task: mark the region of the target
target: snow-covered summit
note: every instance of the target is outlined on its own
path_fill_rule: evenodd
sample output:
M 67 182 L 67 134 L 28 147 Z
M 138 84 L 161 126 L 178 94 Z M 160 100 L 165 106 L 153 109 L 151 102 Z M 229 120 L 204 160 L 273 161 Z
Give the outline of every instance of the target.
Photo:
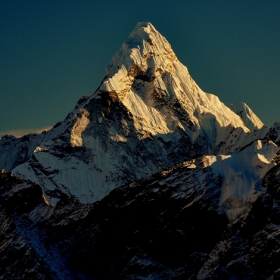
M 217 96 L 203 92 L 191 77 L 186 67 L 179 61 L 167 40 L 149 23 L 138 23 L 119 51 L 113 56 L 111 64 L 107 68 L 107 75 L 101 86 L 95 93 L 94 98 L 101 98 L 103 92 L 107 92 L 114 93 L 115 99 L 118 99 L 131 113 L 137 122 L 138 132 L 145 131 L 154 135 L 159 133 L 164 134 L 171 133 L 179 127 L 189 135 L 194 142 L 201 135 L 211 141 L 214 145 L 218 145 L 224 136 L 220 137 L 220 133 L 221 127 L 224 132 L 226 127 L 241 128 L 245 132 L 249 132 L 249 130 L 240 118 L 219 100 Z
M 139 22 L 135 27 L 127 39 L 123 43 L 121 49 L 113 57 L 111 63 L 107 68 L 108 74 L 112 75 L 119 71 L 118 70 L 124 66 L 129 69 L 135 64 L 139 66 L 141 71 L 145 72 L 149 68 L 154 68 L 151 64 L 154 59 L 157 64 L 163 64 L 166 58 L 173 60 L 177 60 L 176 56 L 167 40 L 157 31 L 151 23 L 147 22 Z M 164 69 L 168 65 L 162 65 Z M 152 56 L 154 53 L 155 57 Z M 150 59 L 150 57 L 154 57 Z M 132 75 L 135 73 L 131 73 Z
M 12 172 L 23 178 L 30 179 L 43 186 L 46 197 L 54 204 L 63 192 L 83 202 L 91 202 L 101 199 L 114 189 L 129 182 L 148 177 L 162 169 L 169 168 L 181 162 L 195 158 L 199 155 L 231 154 L 255 140 L 265 138 L 268 129 L 251 132 L 242 119 L 214 95 L 203 92 L 191 77 L 186 67 L 179 61 L 167 40 L 149 23 L 138 23 L 132 32 L 115 55 L 107 68 L 107 73 L 101 84 L 91 96 L 81 98 L 75 107 L 62 122 L 58 124 L 42 138 L 30 142 L 27 148 L 28 154 L 20 164 L 10 163 L 11 168 L 17 165 Z M 5 151 L 9 154 L 9 146 Z
M 259 129 L 265 125 L 262 122 L 254 113 L 249 107 L 246 103 L 242 102 L 238 102 L 240 103 L 233 104 L 229 104 L 228 107 L 235 113 L 240 116 L 243 121 L 245 124 L 250 130 Z

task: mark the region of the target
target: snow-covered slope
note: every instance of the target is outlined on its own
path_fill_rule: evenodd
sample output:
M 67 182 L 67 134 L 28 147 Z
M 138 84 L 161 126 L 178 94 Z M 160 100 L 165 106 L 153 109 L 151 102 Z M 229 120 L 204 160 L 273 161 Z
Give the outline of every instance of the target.
M 272 167 L 276 165 L 273 160 L 280 149 L 278 146 L 271 141 L 265 141 L 257 140 L 247 147 L 240 151 L 231 155 L 207 156 L 210 165 L 214 172 L 222 176 L 223 180 L 220 198 L 220 205 L 225 210 L 228 217 L 233 220 L 242 213 L 246 212 L 251 205 L 252 200 L 255 200 L 257 195 L 263 190 L 262 185 L 262 180 L 266 174 Z
M 32 155 L 37 146 L 52 139 L 59 134 L 63 134 L 67 126 L 66 124 L 59 123 L 48 131 L 45 131 L 40 134 L 35 134 L 35 133 L 22 136 L 23 137 L 17 138 L 12 135 L 6 135 L 0 138 L 0 168 L 4 168 L 5 170 L 9 172 L 15 167 L 27 161 Z
M 62 192 L 75 197 L 83 202 L 91 202 L 101 199 L 114 188 L 141 178 L 145 178 L 161 170 L 203 154 L 227 154 L 238 150 L 255 140 L 266 137 L 268 128 L 264 127 L 257 131 L 251 132 L 242 119 L 220 101 L 217 96 L 203 92 L 193 80 L 185 66 L 181 64 L 167 41 L 154 27 L 151 23 L 138 23 L 119 51 L 113 56 L 112 61 L 107 68 L 107 73 L 101 84 L 92 96 L 81 98 L 72 112 L 40 141 L 33 141 L 31 146 L 34 151 L 23 163 L 14 168 L 13 172 L 18 176 L 35 181 L 43 186 L 47 197 L 55 204 Z
M 259 129 L 265 125 L 262 122 L 254 113 L 248 106 L 248 105 L 243 102 L 239 102 L 241 103 L 233 104 L 229 104 L 228 107 L 235 113 L 240 116 L 244 123 L 250 130 Z

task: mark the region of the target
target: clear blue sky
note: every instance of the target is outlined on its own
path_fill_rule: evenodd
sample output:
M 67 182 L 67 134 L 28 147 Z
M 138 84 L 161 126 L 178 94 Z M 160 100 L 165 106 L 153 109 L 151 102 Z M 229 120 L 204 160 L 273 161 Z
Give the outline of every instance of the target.
M 280 120 L 280 1 L 258 0 L 250 1 L 216 1 L 181 1 L 177 0 L 131 1 L 122 0 L 118 1 L 83 1 L 59 0 L 61 1 L 0 0 L 0 109 L 1 115 L 0 132 L 23 129 L 38 129 L 53 125 L 64 118 L 82 95 L 89 95 L 95 91 L 105 74 L 105 68 L 114 53 L 118 50 L 138 21 L 150 21 L 162 35 L 166 37 L 181 62 L 187 66 L 193 78 L 203 90 L 217 95 L 225 103 L 234 103 L 242 101 L 248 104 L 266 125 L 272 125 L 276 120 Z

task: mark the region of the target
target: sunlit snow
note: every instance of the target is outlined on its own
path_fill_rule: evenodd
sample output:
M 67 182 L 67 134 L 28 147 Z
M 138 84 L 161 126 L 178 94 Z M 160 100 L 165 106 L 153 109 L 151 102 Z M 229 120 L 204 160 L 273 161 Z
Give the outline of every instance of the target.
M 275 165 L 272 161 L 276 154 L 280 149 L 277 145 L 270 141 L 265 144 L 263 144 L 261 140 L 257 140 L 248 147 L 240 152 L 225 156 L 207 156 L 210 165 L 214 172 L 220 174 L 223 178 L 223 182 L 220 200 L 220 205 L 222 205 L 229 199 L 235 200 L 235 204 L 243 202 L 249 201 L 254 192 L 262 191 L 262 180 L 267 171 Z M 234 207 L 234 202 L 232 205 L 234 209 L 239 207 Z M 232 212 L 231 215 L 235 216 Z
M 138 179 L 146 178 L 157 172 L 193 158 L 197 154 L 209 154 L 208 159 L 213 170 L 224 177 L 221 199 L 221 204 L 231 197 L 236 196 L 247 199 L 254 190 L 259 188 L 262 176 L 272 166 L 271 159 L 278 148 L 269 148 L 267 152 L 264 147 L 274 147 L 272 143 L 258 147 L 252 152 L 250 147 L 239 153 L 232 154 L 256 140 L 265 138 L 269 131 L 246 105 L 242 105 L 246 110 L 246 116 L 242 118 L 212 94 L 203 92 L 191 77 L 187 69 L 178 59 L 167 40 L 150 23 L 140 22 L 135 28 L 112 59 L 106 70 L 106 75 L 100 86 L 91 96 L 81 98 L 73 110 L 65 119 L 44 135 L 31 142 L 28 152 L 29 161 L 15 167 L 18 163 L 20 142 L 17 147 L 11 152 L 3 146 L 4 153 L 0 156 L 0 161 L 17 175 L 34 181 L 42 185 L 47 199 L 52 203 L 57 199 L 55 192 L 57 190 L 73 196 L 83 202 L 93 202 L 102 198 L 115 188 Z M 7 163 L 7 154 L 13 154 Z M 194 164 L 187 168 L 196 168 Z M 256 127 L 262 127 L 257 130 L 252 130 Z

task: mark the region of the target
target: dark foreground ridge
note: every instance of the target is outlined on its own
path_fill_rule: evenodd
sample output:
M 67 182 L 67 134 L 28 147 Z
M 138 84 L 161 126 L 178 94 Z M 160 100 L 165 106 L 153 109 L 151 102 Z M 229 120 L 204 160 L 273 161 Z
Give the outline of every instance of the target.
M 280 224 L 279 175 L 279 167 L 270 172 L 265 179 L 265 190 L 253 204 L 250 211 L 231 223 L 218 206 L 221 178 L 202 166 L 196 169 L 195 173 L 208 173 L 207 188 L 201 188 L 193 171 L 182 163 L 169 171 L 157 173 L 153 177 L 116 189 L 101 201 L 91 204 L 82 204 L 69 197 L 64 196 L 55 207 L 46 204 L 39 185 L 14 177 L 9 173 L 1 174 L 0 183 L 1 202 L 0 211 L 1 227 L 0 260 L 0 278 L 5 279 L 234 279 L 279 279 L 280 275 L 279 265 L 280 251 Z

